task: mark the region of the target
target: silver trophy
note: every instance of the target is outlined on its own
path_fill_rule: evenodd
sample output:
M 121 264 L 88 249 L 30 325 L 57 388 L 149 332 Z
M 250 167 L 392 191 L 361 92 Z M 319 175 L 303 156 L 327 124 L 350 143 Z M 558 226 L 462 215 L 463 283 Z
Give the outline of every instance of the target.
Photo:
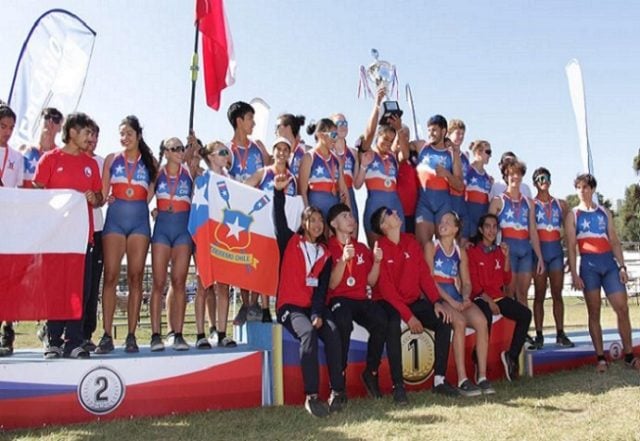
M 359 89 L 365 87 L 365 95 L 374 96 L 369 87 L 369 80 L 375 84 L 376 88 L 383 87 L 385 91 L 385 95 L 387 100 L 382 103 L 381 108 L 382 115 L 380 119 L 381 124 L 386 122 L 390 116 L 395 115 L 399 117 L 404 113 L 399 107 L 398 102 L 389 99 L 393 94 L 396 89 L 397 83 L 397 78 L 396 67 L 388 62 L 379 59 L 379 52 L 375 48 L 370 50 L 374 60 L 367 68 L 360 66 L 360 84 Z

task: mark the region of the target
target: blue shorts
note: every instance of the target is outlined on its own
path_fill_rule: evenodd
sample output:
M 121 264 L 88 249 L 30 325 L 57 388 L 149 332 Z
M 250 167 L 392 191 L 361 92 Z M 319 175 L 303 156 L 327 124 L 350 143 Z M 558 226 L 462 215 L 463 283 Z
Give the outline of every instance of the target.
M 340 202 L 340 199 L 338 195 L 335 195 L 329 192 L 319 191 L 308 191 L 308 200 L 309 206 L 315 207 L 319 209 L 322 213 L 324 219 L 326 220 L 329 209 L 334 205 Z
M 512 273 L 525 273 L 532 272 L 534 268 L 534 254 L 529 240 L 504 238 L 503 241 L 508 244 L 509 250 L 511 269 Z
M 171 213 L 164 211 L 160 211 L 157 216 L 151 241 L 154 244 L 164 244 L 171 248 L 180 245 L 188 245 L 192 249 L 192 240 L 187 228 L 189 216 L 189 211 L 184 211 L 175 213 Z
M 560 241 L 548 242 L 540 241 L 541 250 L 546 272 L 564 271 L 564 255 Z M 537 258 L 534 254 L 534 266 L 537 265 Z
M 441 288 L 449 295 L 455 300 L 459 302 L 463 302 L 463 298 L 462 296 L 458 291 L 454 283 L 438 283 L 438 286 Z
M 440 190 L 430 190 L 421 190 L 420 193 L 416 209 L 416 223 L 425 222 L 429 222 L 435 225 L 439 222 L 442 216 L 448 212 L 452 211 L 451 198 L 448 191 Z
M 462 237 L 468 238 L 469 236 L 465 235 L 466 230 L 465 229 L 466 225 L 468 222 L 468 213 L 467 204 L 463 196 L 454 195 L 450 195 L 451 203 L 452 210 L 456 212 L 462 224 L 462 227 L 460 233 Z
M 469 202 L 466 204 L 467 210 L 466 222 L 463 225 L 463 237 L 468 238 L 475 236 L 478 231 L 478 224 L 480 219 L 484 214 L 488 213 L 489 204 L 481 204 Z
M 602 289 L 603 288 L 606 295 L 621 292 L 626 292 L 626 289 L 620 280 L 620 276 L 618 267 L 612 252 L 598 254 L 581 254 L 580 275 L 585 285 L 584 292 Z
M 367 233 L 371 232 L 371 217 L 374 212 L 381 207 L 386 207 L 396 211 L 401 220 L 403 221 L 402 230 L 404 233 L 404 214 L 401 202 L 396 192 L 395 191 L 389 192 L 373 190 L 368 191 L 368 195 L 366 200 L 364 216 L 364 229 Z
M 117 199 L 109 205 L 103 230 L 103 237 L 109 234 L 119 234 L 127 237 L 133 234 L 143 235 L 147 237 L 151 236 L 148 205 L 146 201 L 128 201 Z

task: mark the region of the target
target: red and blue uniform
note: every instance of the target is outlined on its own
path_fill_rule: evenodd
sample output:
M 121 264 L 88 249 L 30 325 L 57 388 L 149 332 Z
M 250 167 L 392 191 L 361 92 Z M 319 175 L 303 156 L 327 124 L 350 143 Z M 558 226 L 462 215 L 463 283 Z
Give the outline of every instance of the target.
M 231 153 L 231 165 L 228 171 L 230 176 L 237 181 L 242 182 L 246 181 L 251 176 L 259 169 L 265 167 L 261 148 L 255 143 L 251 141 L 247 147 L 237 145 L 232 141 L 228 146 Z
M 188 222 L 191 205 L 191 200 L 193 188 L 193 181 L 188 170 L 182 165 L 179 172 L 176 176 L 170 176 L 164 167 L 160 172 L 156 182 L 156 195 L 158 214 L 156 218 L 152 239 L 152 243 L 159 243 L 171 247 L 182 245 L 192 246 L 192 240 L 188 230 Z
M 477 231 L 479 221 L 482 216 L 488 212 L 490 202 L 489 195 L 492 185 L 492 180 L 490 175 L 486 171 L 480 172 L 470 164 L 465 174 L 465 197 L 467 205 L 467 221 L 464 225 L 463 237 L 469 238 L 475 235 Z
M 262 190 L 267 191 L 273 193 L 274 189 L 274 181 L 276 174 L 274 167 L 266 167 L 264 170 L 263 176 L 257 187 Z M 287 170 L 286 174 L 290 178 L 289 182 L 284 190 L 285 195 L 290 196 L 295 196 L 298 194 L 297 189 L 297 183 L 296 178 L 291 171 Z
M 602 287 L 607 295 L 619 292 L 625 292 L 625 286 L 620 282 L 618 266 L 614 257 L 608 235 L 608 225 L 609 221 L 607 213 L 603 207 L 598 206 L 593 210 L 585 210 L 575 207 L 573 213 L 575 219 L 576 237 L 580 254 L 580 276 L 584 283 L 584 292 L 598 290 Z
M 449 295 L 455 300 L 459 302 L 464 301 L 456 286 L 456 280 L 459 276 L 460 260 L 460 251 L 458 245 L 454 243 L 454 248 L 450 254 L 446 253 L 439 241 L 435 241 L 435 245 L 433 273 L 435 282 Z
M 453 161 L 451 152 L 447 149 L 438 149 L 429 145 L 423 147 L 418 155 L 418 160 L 416 168 L 420 185 L 420 194 L 416 211 L 416 222 L 428 222 L 436 224 L 444 214 L 452 210 L 451 201 L 451 197 L 449 191 L 450 186 L 446 178 L 437 176 L 436 171 L 437 167 L 442 166 L 453 174 Z
M 384 206 L 396 211 L 398 215 L 403 221 L 402 231 L 404 231 L 404 214 L 401 202 L 397 192 L 398 163 L 395 157 L 391 154 L 383 155 L 374 151 L 374 159 L 368 166 L 365 173 L 365 183 L 368 194 L 365 206 L 364 219 L 364 227 L 366 232 L 370 232 L 371 228 L 370 217 L 379 208 Z
M 320 209 L 325 219 L 330 208 L 334 205 L 340 202 L 338 190 L 339 166 L 339 160 L 333 153 L 329 153 L 329 157 L 325 159 L 315 150 L 312 154 L 312 160 L 310 172 L 308 180 L 308 188 L 307 197 L 309 205 Z
M 462 222 L 463 230 L 461 233 L 464 237 L 469 237 L 464 235 L 464 227 L 468 222 L 468 207 L 465 198 L 466 180 L 466 176 L 470 166 L 469 158 L 464 152 L 460 152 L 459 156 L 461 164 L 464 188 L 459 191 L 450 186 L 451 207 L 457 213 L 459 218 Z
M 299 177 L 300 164 L 303 157 L 306 152 L 305 145 L 303 142 L 297 144 L 293 150 L 290 160 L 289 164 L 289 168 L 292 174 L 297 178 Z
M 149 221 L 149 213 L 147 200 L 150 186 L 150 173 L 139 155 L 136 161 L 129 161 L 125 159 L 124 154 L 120 153 L 114 159 L 109 169 L 111 188 L 111 195 L 116 199 L 108 206 L 103 232 L 103 236 L 114 233 L 126 236 L 133 234 L 139 234 L 151 237 L 151 232 Z
M 355 169 L 357 161 L 353 150 L 346 146 L 343 155 L 336 154 L 336 156 L 343 161 L 343 177 L 348 190 L 351 204 L 351 211 L 354 218 L 359 223 L 359 213 L 357 205 L 353 183 L 355 178 L 356 171 Z
M 559 271 L 563 270 L 564 264 L 564 256 L 561 241 L 562 215 L 562 208 L 558 200 L 554 198 L 547 202 L 544 202 L 536 198 L 534 204 L 537 231 L 540 243 L 541 251 L 545 266 L 548 271 Z
M 502 236 L 502 240 L 509 245 L 511 269 L 514 273 L 529 272 L 533 271 L 533 250 L 530 243 L 529 230 L 529 214 L 530 206 L 527 198 L 521 195 L 517 201 L 512 200 L 508 194 L 504 193 L 500 196 L 503 202 L 503 206 L 498 215 L 499 225 L 501 229 Z

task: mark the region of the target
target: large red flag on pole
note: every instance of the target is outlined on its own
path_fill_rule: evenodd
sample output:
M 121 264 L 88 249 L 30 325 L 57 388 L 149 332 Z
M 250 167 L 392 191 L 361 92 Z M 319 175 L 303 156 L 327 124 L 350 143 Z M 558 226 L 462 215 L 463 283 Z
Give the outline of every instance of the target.
M 196 18 L 199 29 L 202 34 L 202 57 L 204 69 L 205 90 L 207 105 L 216 110 L 220 108 L 220 94 L 223 89 L 233 84 L 235 80 L 235 70 L 236 64 L 234 56 L 231 35 L 224 11 L 223 0 L 196 0 Z

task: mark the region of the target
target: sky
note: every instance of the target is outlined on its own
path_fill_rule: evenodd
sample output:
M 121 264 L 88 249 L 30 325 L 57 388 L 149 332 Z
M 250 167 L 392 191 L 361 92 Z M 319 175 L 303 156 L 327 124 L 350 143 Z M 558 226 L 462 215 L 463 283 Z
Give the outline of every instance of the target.
M 598 190 L 608 199 L 623 198 L 625 188 L 637 181 L 631 163 L 639 148 L 634 127 L 640 120 L 639 48 L 636 29 L 640 10 L 639 2 L 568 0 L 509 1 L 362 1 L 226 0 L 226 9 L 237 61 L 236 84 L 222 92 L 222 107 L 217 113 L 205 105 L 202 75 L 197 83 L 195 133 L 204 141 L 229 140 L 233 133 L 226 117 L 226 108 L 234 101 L 261 97 L 272 107 L 266 144 L 273 141 L 276 116 L 287 111 L 314 121 L 340 111 L 349 119 L 349 145 L 363 131 L 373 102 L 357 95 L 359 67 L 371 63 L 370 49 L 377 48 L 381 58 L 396 65 L 400 87 L 399 104 L 405 111 L 404 123 L 412 124 L 403 86 L 411 84 L 419 125 L 423 126 L 433 113 L 464 120 L 467 126 L 466 147 L 474 139 L 488 139 L 494 153 L 488 170 L 496 177 L 500 153 L 511 149 L 529 166 L 525 181 L 530 183 L 533 170 L 543 165 L 552 171 L 552 193 L 562 198 L 573 192 L 572 179 L 582 170 L 577 133 L 564 67 L 573 58 L 579 59 L 584 75 L 590 141 Z M 57 6 L 75 13 L 98 32 L 84 92 L 78 109 L 91 115 L 102 128 L 98 152 L 101 156 L 119 150 L 118 124 L 127 115 L 136 114 L 144 127 L 144 138 L 155 151 L 163 138 L 187 135 L 191 83 L 189 69 L 194 39 L 194 2 L 187 0 L 58 0 L 0 0 L 2 39 L 0 45 L 0 98 L 6 99 L 21 46 L 33 22 L 45 11 Z

